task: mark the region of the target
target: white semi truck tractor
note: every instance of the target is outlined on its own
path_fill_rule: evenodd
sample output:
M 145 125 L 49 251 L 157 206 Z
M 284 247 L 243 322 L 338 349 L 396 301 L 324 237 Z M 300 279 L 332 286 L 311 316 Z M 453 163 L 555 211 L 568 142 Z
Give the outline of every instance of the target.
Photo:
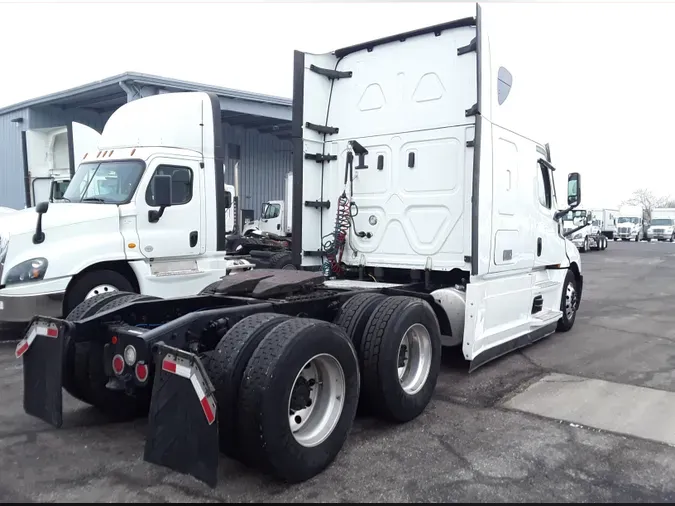
M 563 230 L 569 234 L 569 238 L 581 252 L 587 252 L 593 250 L 605 250 L 608 245 L 608 239 L 603 233 L 599 220 L 596 220 L 592 210 L 577 209 L 568 212 L 563 219 Z
M 637 205 L 620 206 L 619 214 L 617 221 L 617 232 L 615 236 L 615 240 L 632 241 L 638 242 L 646 238 L 646 226 L 644 218 L 644 207 Z
M 651 240 L 666 241 L 672 242 L 675 238 L 675 208 L 654 208 L 651 213 L 651 218 L 647 233 L 647 239 Z
M 523 56 L 511 53 L 491 27 L 501 21 L 477 10 L 476 15 L 320 54 L 295 51 L 293 73 L 293 259 L 299 270 L 255 269 L 215 281 L 199 295 L 104 294 L 81 303 L 67 319 L 39 314 L 33 318 L 15 352 L 23 361 L 26 412 L 59 428 L 63 421 L 62 389 L 105 412 L 130 416 L 149 414 L 143 460 L 194 476 L 213 487 L 224 474 L 218 470 L 221 453 L 291 484 L 311 479 L 332 464 L 351 432 L 358 406 L 366 406 L 372 415 L 399 425 L 416 419 L 428 408 L 440 375 L 442 347 L 455 347 L 473 370 L 517 348 L 573 327 L 584 287 L 578 248 L 560 233 L 560 218 L 581 204 L 580 174 L 568 173 L 566 191 L 556 192 L 549 147 L 532 139 L 538 122 L 523 124 L 522 119 L 540 107 L 514 76 Z M 199 218 L 202 207 L 220 209 L 220 113 L 217 99 L 205 93 L 171 93 L 142 98 L 120 108 L 119 117 L 141 115 L 145 125 L 155 121 L 169 147 L 130 147 L 136 122 L 112 123 L 103 151 L 120 149 L 137 189 L 116 196 L 123 203 L 141 194 L 135 219 L 144 230 L 182 218 L 204 226 L 196 241 L 206 251 L 219 250 L 222 222 Z M 123 238 L 130 255 L 147 253 L 146 248 L 186 248 L 183 241 L 165 231 L 144 239 L 118 207 L 92 203 L 108 234 Z M 11 266 L 40 254 L 31 244 L 32 233 L 8 237 Z M 56 216 L 42 212 L 45 240 L 56 240 Z M 214 252 L 194 275 L 194 289 L 209 276 L 201 270 L 223 261 Z M 155 264 L 137 256 L 139 272 Z M 169 160 L 182 169 L 158 171 Z M 197 198 L 197 187 L 217 189 Z M 26 275 L 44 270 L 37 260 Z M 152 205 L 144 204 L 147 191 Z

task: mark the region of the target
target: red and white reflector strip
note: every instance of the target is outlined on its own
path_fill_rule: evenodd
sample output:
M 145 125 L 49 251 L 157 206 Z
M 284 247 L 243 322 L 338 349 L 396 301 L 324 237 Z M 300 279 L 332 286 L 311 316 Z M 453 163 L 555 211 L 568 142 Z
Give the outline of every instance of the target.
M 181 376 L 190 380 L 199 399 L 203 411 L 206 417 L 208 424 L 210 425 L 216 420 L 216 405 L 212 395 L 206 393 L 201 378 L 201 374 L 198 368 L 191 368 L 179 363 L 173 355 L 167 355 L 162 362 L 162 369 L 167 372 Z
M 16 359 L 22 357 L 28 350 L 37 336 L 39 335 L 54 338 L 58 338 L 59 331 L 56 325 L 38 322 L 33 324 L 25 336 L 17 345 L 15 352 Z
M 174 358 L 167 354 L 162 363 L 162 369 L 167 372 L 184 377 L 189 379 L 191 377 L 192 373 L 190 368 L 186 366 L 179 364 Z

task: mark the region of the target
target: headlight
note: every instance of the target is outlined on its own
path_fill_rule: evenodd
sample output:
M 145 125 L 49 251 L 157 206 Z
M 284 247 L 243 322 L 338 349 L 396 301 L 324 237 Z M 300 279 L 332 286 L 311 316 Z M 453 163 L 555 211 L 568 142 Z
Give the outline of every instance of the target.
M 5 282 L 6 285 L 41 280 L 44 278 L 48 265 L 48 261 L 44 258 L 34 258 L 23 262 L 13 267 L 8 271 L 7 278 Z
M 9 241 L 9 234 L 5 233 L 0 233 L 0 281 L 2 278 L 3 269 L 8 249 Z
M 575 233 L 572 238 L 573 240 L 582 239 L 583 236 L 582 233 Z

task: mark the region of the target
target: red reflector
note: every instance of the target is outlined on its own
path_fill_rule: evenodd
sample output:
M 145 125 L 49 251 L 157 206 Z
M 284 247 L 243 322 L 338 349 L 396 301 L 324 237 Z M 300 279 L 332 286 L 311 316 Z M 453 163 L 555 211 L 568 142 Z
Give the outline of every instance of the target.
M 112 363 L 113 371 L 118 375 L 122 373 L 124 369 L 124 361 L 122 356 L 118 354 L 113 357 Z
M 58 329 L 54 327 L 48 327 L 46 331 L 46 335 L 49 337 L 54 337 L 52 338 L 58 337 Z
M 168 372 L 176 374 L 176 363 L 170 360 L 165 358 L 163 361 L 162 365 L 162 369 Z
M 209 424 L 213 423 L 215 419 L 215 414 L 212 409 L 208 401 L 208 397 L 204 396 L 200 401 L 201 404 L 205 415 Z
M 16 348 L 15 354 L 16 358 L 19 358 L 28 350 L 29 346 L 28 342 L 25 340 L 21 340 L 23 341 L 20 341 Z
M 142 382 L 146 381 L 146 380 L 148 376 L 148 368 L 145 364 L 141 363 L 138 363 L 135 370 L 137 379 Z

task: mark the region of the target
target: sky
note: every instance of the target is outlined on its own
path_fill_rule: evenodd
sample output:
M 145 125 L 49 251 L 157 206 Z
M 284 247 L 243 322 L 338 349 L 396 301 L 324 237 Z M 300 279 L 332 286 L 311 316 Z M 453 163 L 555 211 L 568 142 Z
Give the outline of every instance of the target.
M 0 107 L 128 71 L 133 71 L 286 97 L 292 95 L 292 61 L 295 48 L 316 54 L 379 37 L 475 14 L 475 4 L 448 2 L 342 3 L 315 2 L 179 3 L 78 3 L 58 2 L 0 3 L 2 63 L 0 70 Z M 518 63 L 519 73 L 514 75 L 514 85 L 526 87 L 538 116 L 533 126 L 538 141 L 550 143 L 558 193 L 565 194 L 567 172 L 581 172 L 584 207 L 616 207 L 637 188 L 646 188 L 661 196 L 675 196 L 675 175 L 668 151 L 672 134 L 669 125 L 675 111 L 672 54 L 675 43 L 675 3 L 529 3 L 491 2 L 491 7 Z

